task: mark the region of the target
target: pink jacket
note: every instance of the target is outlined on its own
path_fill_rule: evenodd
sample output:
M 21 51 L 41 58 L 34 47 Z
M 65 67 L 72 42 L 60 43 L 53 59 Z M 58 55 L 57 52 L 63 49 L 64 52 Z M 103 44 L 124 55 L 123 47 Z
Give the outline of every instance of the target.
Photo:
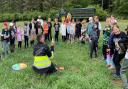
M 17 41 L 22 41 L 22 31 L 19 29 L 17 29 Z

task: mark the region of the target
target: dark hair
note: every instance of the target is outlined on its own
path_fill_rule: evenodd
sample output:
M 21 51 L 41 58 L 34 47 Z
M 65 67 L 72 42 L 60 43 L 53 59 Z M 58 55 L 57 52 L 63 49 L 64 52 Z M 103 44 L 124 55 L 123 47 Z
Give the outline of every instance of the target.
M 47 18 L 45 16 L 44 18 L 45 22 Z
M 42 34 L 38 34 L 40 35 L 37 35 L 37 39 L 38 43 L 40 43 L 40 39 L 43 37 L 46 37 Z

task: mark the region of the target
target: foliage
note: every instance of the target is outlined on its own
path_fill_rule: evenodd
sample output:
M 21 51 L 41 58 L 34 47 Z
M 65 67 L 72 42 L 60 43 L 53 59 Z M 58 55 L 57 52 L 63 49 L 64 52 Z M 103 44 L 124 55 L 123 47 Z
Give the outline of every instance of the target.
M 105 20 L 105 17 L 109 16 L 107 15 L 109 14 L 98 5 L 92 5 L 94 6 L 91 5 L 87 7 L 90 8 L 95 8 L 96 10 L 96 15 L 100 17 L 101 20 Z

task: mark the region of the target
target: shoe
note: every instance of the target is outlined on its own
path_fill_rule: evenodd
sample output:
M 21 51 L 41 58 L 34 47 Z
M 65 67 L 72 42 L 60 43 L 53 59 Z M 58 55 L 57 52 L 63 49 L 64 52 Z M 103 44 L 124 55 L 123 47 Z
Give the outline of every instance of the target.
M 118 75 L 114 73 L 115 74 L 112 74 L 113 77 L 117 79 L 121 79 L 120 75 Z

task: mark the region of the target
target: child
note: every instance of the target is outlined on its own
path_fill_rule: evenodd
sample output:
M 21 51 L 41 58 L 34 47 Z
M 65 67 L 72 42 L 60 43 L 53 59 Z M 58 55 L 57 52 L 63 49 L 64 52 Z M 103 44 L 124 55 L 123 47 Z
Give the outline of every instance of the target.
M 66 39 L 66 25 L 65 18 L 62 18 L 62 22 L 60 27 L 61 29 L 62 39 L 63 43 Z
M 4 29 L 2 29 L 1 37 L 3 50 L 4 57 L 6 57 L 9 53 L 10 52 L 9 47 L 9 43 L 10 33 L 8 29 L 8 25 L 5 25 L 4 23 Z
M 86 39 L 86 20 L 83 20 L 82 22 L 81 35 L 80 41 L 84 43 L 85 43 Z
M 18 44 L 18 48 L 22 48 L 22 34 L 23 36 L 22 30 L 20 26 L 18 26 L 17 30 L 16 34 L 17 32 L 17 38 Z
M 10 23 L 10 29 L 9 27 L 10 37 L 10 51 L 13 52 L 15 51 L 15 44 L 16 32 L 16 28 L 14 28 L 14 24 L 12 23 Z
M 46 21 L 46 18 L 44 18 L 43 27 L 45 38 L 45 42 L 48 38 L 48 25 Z
M 57 18 L 55 18 L 54 28 L 55 32 L 55 41 L 59 42 L 58 41 L 59 31 L 60 25 Z
M 48 18 L 48 39 L 49 41 L 52 40 L 52 27 L 51 18 Z
M 37 24 L 36 29 L 36 34 L 38 35 L 43 33 L 43 27 L 42 26 L 44 25 L 41 25 L 41 22 L 37 20 L 36 26 Z
M 80 20 L 77 20 L 76 23 L 76 38 L 78 38 L 79 39 L 81 35 L 81 28 L 82 26 Z
M 98 16 L 94 16 L 94 29 L 97 29 L 98 40 L 100 36 L 101 27 L 101 24 L 99 20 L 99 17 Z
M 30 35 L 30 41 L 31 47 L 35 45 L 34 44 L 36 38 L 36 34 L 35 29 L 32 29 Z
M 74 42 L 75 36 L 75 32 L 76 28 L 74 27 L 76 27 L 76 23 L 75 23 L 74 19 L 72 19 L 70 32 L 70 39 L 71 43 Z
M 103 42 L 102 51 L 105 61 L 107 57 L 106 58 L 106 54 L 108 47 L 109 44 L 108 43 L 110 36 L 110 34 L 112 30 L 110 23 L 110 18 L 107 18 L 106 21 L 106 25 L 104 30 L 103 31 Z
M 26 49 L 29 45 L 29 41 L 28 43 L 29 39 L 29 28 L 28 23 L 24 23 L 24 37 L 25 47 Z
M 90 35 L 90 58 L 92 58 L 93 54 L 94 51 L 95 53 L 95 57 L 97 57 L 97 51 L 98 39 L 97 30 L 95 28 Z
M 94 20 L 93 22 L 93 17 L 89 17 L 89 22 L 87 26 L 87 33 L 89 37 L 92 32 L 93 30 L 94 25 L 93 27 L 94 23 L 93 25 Z

